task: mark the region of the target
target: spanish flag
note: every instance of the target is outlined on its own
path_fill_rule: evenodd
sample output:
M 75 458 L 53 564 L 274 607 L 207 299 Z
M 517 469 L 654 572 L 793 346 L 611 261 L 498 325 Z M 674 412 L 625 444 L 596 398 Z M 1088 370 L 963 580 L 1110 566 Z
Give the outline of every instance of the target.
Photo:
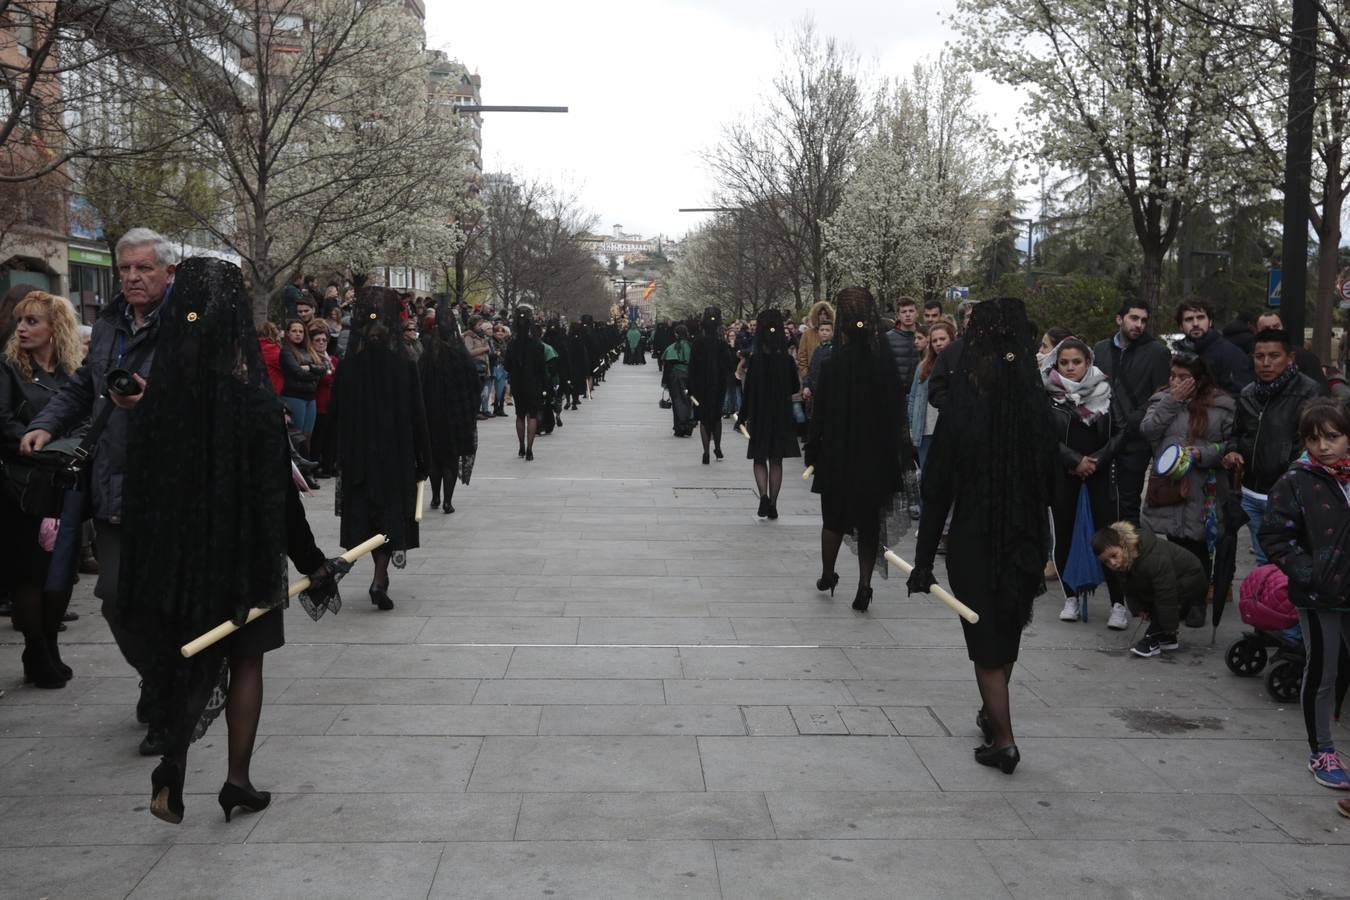
M 643 301 L 645 302 L 649 300 L 656 287 L 657 281 L 654 279 L 648 281 L 643 291 Z

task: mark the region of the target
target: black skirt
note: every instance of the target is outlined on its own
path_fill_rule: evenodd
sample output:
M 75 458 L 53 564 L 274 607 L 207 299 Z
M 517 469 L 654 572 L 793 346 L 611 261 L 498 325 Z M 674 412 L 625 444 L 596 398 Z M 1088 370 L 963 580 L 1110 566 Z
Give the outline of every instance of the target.
M 285 645 L 284 626 L 284 609 L 276 609 L 256 619 L 231 635 L 223 642 L 228 656 L 234 657 L 260 656 Z

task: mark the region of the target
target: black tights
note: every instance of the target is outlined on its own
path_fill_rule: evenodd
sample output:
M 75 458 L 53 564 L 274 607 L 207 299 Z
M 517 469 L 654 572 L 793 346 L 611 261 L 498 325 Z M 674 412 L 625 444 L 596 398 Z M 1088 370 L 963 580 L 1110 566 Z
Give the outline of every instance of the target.
M 452 499 L 458 474 L 459 458 L 454 456 L 448 466 L 441 466 L 433 462 L 430 468 L 430 484 L 433 504 L 443 497 L 444 504 L 449 505 Z
M 856 546 L 858 554 L 859 572 L 859 587 L 870 587 L 879 549 L 879 534 L 864 534 L 859 530 Z M 844 533 L 825 528 L 821 529 L 822 571 L 827 574 L 834 572 L 838 554 L 844 537 Z
M 538 418 L 519 414 L 516 418 L 516 429 L 520 446 L 523 449 L 531 451 L 538 429 Z
M 767 496 L 771 501 L 776 501 L 781 489 L 782 475 L 782 458 L 766 460 L 754 460 L 753 465 L 754 476 L 758 492 L 761 497 Z
M 15 628 L 24 634 L 25 643 L 44 643 L 55 644 L 57 628 L 69 605 L 71 594 L 70 590 L 55 592 L 43 591 L 37 583 L 25 583 L 17 586 L 12 592 L 12 622 Z
M 722 433 L 722 422 L 720 418 L 715 420 L 711 428 L 704 422 L 700 422 L 700 435 L 704 452 L 706 455 L 709 451 L 710 440 L 716 449 L 720 450 L 721 437 Z
M 386 549 L 378 549 L 371 552 L 375 570 L 372 586 L 387 590 L 389 585 L 389 577 L 388 570 L 392 555 L 392 552 Z
M 975 663 L 975 673 L 983 704 L 983 710 L 992 727 L 994 735 L 992 747 L 1002 749 L 1015 743 L 1012 729 L 1009 696 L 1009 685 L 1014 663 L 1009 663 L 1001 666 L 985 667 Z
M 260 719 L 263 697 L 263 656 L 230 657 L 228 661 L 230 673 L 225 712 L 227 731 L 228 763 L 227 782 L 251 790 L 250 766 Z M 189 741 L 183 740 L 179 751 L 170 753 L 165 756 L 177 765 L 179 772 L 185 774 Z M 200 698 L 203 706 L 208 696 L 204 692 Z

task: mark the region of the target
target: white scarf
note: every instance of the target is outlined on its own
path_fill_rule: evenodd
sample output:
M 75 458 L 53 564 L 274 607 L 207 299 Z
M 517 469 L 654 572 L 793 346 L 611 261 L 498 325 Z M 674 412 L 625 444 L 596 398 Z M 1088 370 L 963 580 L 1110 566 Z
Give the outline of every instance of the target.
M 1089 350 L 1088 357 L 1089 368 L 1080 381 L 1074 381 L 1064 377 L 1057 369 L 1055 365 L 1061 348 L 1057 345 L 1042 364 L 1043 383 L 1052 400 L 1057 403 L 1068 402 L 1086 425 L 1110 411 L 1111 388 L 1108 376 L 1093 364 L 1093 356 Z

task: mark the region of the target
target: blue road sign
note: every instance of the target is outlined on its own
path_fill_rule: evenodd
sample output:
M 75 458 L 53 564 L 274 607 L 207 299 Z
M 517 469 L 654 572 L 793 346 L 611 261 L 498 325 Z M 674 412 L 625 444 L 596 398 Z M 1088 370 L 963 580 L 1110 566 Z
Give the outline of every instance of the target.
M 1281 297 L 1282 271 L 1279 269 L 1273 269 L 1268 272 L 1267 299 L 1267 305 L 1273 308 L 1277 308 L 1281 306 Z

